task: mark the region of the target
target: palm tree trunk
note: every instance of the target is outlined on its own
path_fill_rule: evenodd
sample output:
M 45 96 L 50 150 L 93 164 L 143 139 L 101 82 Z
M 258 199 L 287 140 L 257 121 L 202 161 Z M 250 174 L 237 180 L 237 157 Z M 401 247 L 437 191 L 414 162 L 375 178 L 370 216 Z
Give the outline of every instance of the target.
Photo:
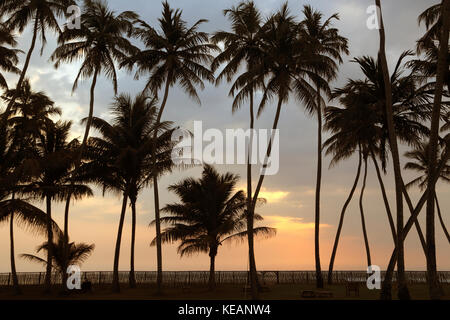
M 45 280 L 45 293 L 50 293 L 51 289 L 52 262 L 53 256 L 53 252 L 52 248 L 53 240 L 52 219 L 51 204 L 51 197 L 47 195 L 46 198 L 46 209 L 47 239 L 48 244 L 47 257 L 47 262 Z
M 426 242 L 428 247 L 427 254 L 427 279 L 429 287 L 430 299 L 440 299 L 443 293 L 439 281 L 437 273 L 435 234 L 435 212 L 434 208 L 435 202 L 435 185 L 433 176 L 437 161 L 437 154 L 440 120 L 441 108 L 444 80 L 445 76 L 448 71 L 447 57 L 448 49 L 449 32 L 450 22 L 450 0 L 443 0 L 441 13 L 442 25 L 437 71 L 434 99 L 431 121 L 431 125 L 429 143 L 428 170 L 428 185 L 427 183 L 428 194 L 426 210 Z
M 153 171 L 154 169 L 153 178 L 154 197 L 155 213 L 156 242 L 157 256 L 157 294 L 162 294 L 163 289 L 162 286 L 163 281 L 162 264 L 162 243 L 161 238 L 160 215 L 159 201 L 158 182 L 158 173 L 156 169 L 156 145 L 158 130 L 156 129 L 153 136 L 153 141 L 155 141 L 152 147 Z M 163 100 L 161 104 L 156 121 L 156 128 L 158 128 L 161 121 L 162 115 L 167 102 L 169 92 L 171 75 L 169 74 L 166 80 L 166 82 Z
M 441 213 L 440 207 L 437 196 L 435 198 L 436 202 L 436 205 L 438 213 L 438 217 L 440 221 L 441 226 L 450 244 L 450 236 L 448 231 L 446 227 L 443 219 Z
M 391 256 L 382 286 L 380 297 L 380 299 L 385 300 L 392 300 L 391 288 L 392 290 L 392 279 L 394 270 L 397 260 L 397 248 L 394 248 L 393 252 Z M 428 194 L 428 190 L 426 190 L 422 196 L 414 209 L 411 213 L 410 217 L 405 225 L 403 232 L 403 239 L 407 239 L 406 238 L 413 224 L 417 222 L 417 218 L 422 209 L 426 202 Z M 439 165 L 433 177 L 435 184 L 440 174 L 444 167 L 450 157 L 450 152 L 448 149 L 439 161 Z M 425 244 L 424 252 L 427 247 Z
M 366 252 L 367 258 L 367 263 L 368 267 L 372 265 L 371 261 L 371 257 L 369 244 L 364 214 L 363 203 L 363 198 L 366 185 L 367 175 L 367 157 L 364 157 L 364 168 L 363 183 L 360 194 L 359 203 L 361 218 L 362 227 L 363 233 Z
M 403 201 L 402 182 L 400 162 L 397 140 L 393 118 L 392 89 L 390 79 L 386 56 L 385 45 L 386 40 L 380 0 L 375 0 L 376 4 L 379 9 L 379 14 L 380 26 L 379 30 L 380 38 L 380 44 L 379 55 L 382 67 L 385 90 L 385 103 L 387 123 L 395 178 L 395 185 L 397 217 L 397 243 L 396 245 L 398 253 L 397 265 L 398 281 L 398 297 L 402 300 L 409 300 L 410 296 L 406 281 L 405 272 L 404 252 L 403 229 Z
M 252 209 L 252 165 L 251 161 L 253 145 L 254 116 L 254 103 L 253 90 L 251 90 L 250 95 L 250 135 L 248 148 L 247 167 L 247 230 L 249 253 L 249 267 L 250 277 L 251 293 L 253 301 L 258 299 L 258 281 L 255 257 L 254 248 L 254 212 Z
M 341 232 L 344 220 L 345 213 L 348 206 L 352 198 L 357 186 L 359 179 L 361 170 L 362 162 L 362 156 L 359 150 L 359 159 L 356 177 L 353 186 L 341 212 L 339 223 L 334 243 L 328 271 L 328 279 L 327 281 L 330 286 L 333 282 L 332 275 L 334 264 L 336 254 L 340 237 Z
M 15 261 L 14 237 L 14 212 L 13 210 L 10 214 L 10 251 L 11 269 L 14 291 L 16 295 L 20 295 L 22 294 L 17 275 Z M 11 199 L 14 200 L 14 194 Z
M 127 189 L 123 194 L 123 200 L 120 217 L 117 236 L 115 250 L 113 270 L 113 277 L 112 288 L 113 292 L 120 292 L 119 276 L 118 272 L 119 264 L 120 250 L 121 244 L 121 240 L 123 228 L 125 216 L 128 197 L 128 186 Z
M 132 219 L 132 223 L 131 244 L 131 252 L 130 265 L 129 284 L 130 288 L 135 288 L 136 286 L 135 273 L 135 246 L 136 224 L 136 200 L 134 197 L 132 200 L 131 198 Z
M 322 108 L 321 103 L 320 90 L 317 85 L 318 97 L 317 106 L 318 128 L 317 160 L 316 192 L 315 193 L 315 257 L 316 279 L 316 288 L 323 288 L 323 280 L 321 268 L 320 257 L 319 241 L 320 219 L 320 193 L 321 187 L 322 165 Z
M 210 291 L 214 290 L 216 286 L 215 277 L 215 258 L 217 254 L 217 248 L 210 248 L 210 254 L 209 252 L 210 260 L 210 270 L 208 286 Z
M 379 182 L 386 211 L 393 238 L 394 244 L 395 244 L 397 236 L 396 235 L 395 225 L 394 222 L 390 207 L 385 188 L 378 163 L 375 156 L 374 152 L 371 150 L 371 155 L 376 171 L 377 177 Z
M 94 72 L 93 79 L 91 84 L 90 93 L 90 103 L 88 116 L 83 139 L 80 147 L 75 164 L 74 172 L 77 172 L 81 164 L 82 157 L 86 147 L 89 136 L 90 128 L 91 128 L 94 109 L 95 95 L 95 89 L 99 72 L 98 67 Z M 68 231 L 70 205 L 72 193 L 72 188 L 75 182 L 72 178 L 68 195 L 65 203 L 64 220 L 64 242 L 67 246 L 69 240 Z M 66 282 L 68 276 L 66 272 L 63 272 L 63 286 Z M 67 260 L 68 250 L 68 246 L 65 251 L 66 251 L 66 256 L 65 260 Z
M 20 93 L 20 91 L 28 69 L 32 54 L 34 50 L 37 38 L 38 28 L 38 18 L 36 15 L 35 19 L 33 31 L 33 35 L 30 47 L 28 51 L 24 65 L 20 76 L 16 86 L 16 90 L 14 95 L 12 97 L 8 104 L 4 114 L 8 115 L 12 107 Z
M 265 160 L 263 164 L 262 172 L 259 178 L 258 182 L 252 201 L 252 210 L 254 211 L 256 206 L 257 200 L 264 180 L 265 174 L 265 169 L 267 166 L 267 162 L 269 157 L 270 157 L 272 149 L 272 142 L 273 144 L 272 138 L 272 136 L 268 145 Z M 273 133 L 272 134 L 274 135 L 277 128 L 280 116 L 282 104 L 282 100 L 280 96 L 279 98 L 277 108 L 277 109 L 274 120 L 272 129 Z

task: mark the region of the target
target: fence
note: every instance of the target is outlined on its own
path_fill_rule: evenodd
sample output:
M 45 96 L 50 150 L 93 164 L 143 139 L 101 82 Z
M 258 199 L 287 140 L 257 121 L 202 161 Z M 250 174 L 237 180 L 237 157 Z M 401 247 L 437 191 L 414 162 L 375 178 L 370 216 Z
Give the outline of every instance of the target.
M 315 271 L 258 271 L 259 277 L 262 283 L 269 284 L 311 284 L 315 283 Z M 166 286 L 178 287 L 192 285 L 205 285 L 208 283 L 209 271 L 163 271 L 163 280 Z M 248 282 L 248 271 L 216 271 L 216 283 L 221 284 L 228 284 L 243 285 Z M 109 271 L 88 271 L 81 273 L 82 280 L 89 280 L 94 285 L 107 285 L 112 283 L 113 272 Z M 368 276 L 365 271 L 333 271 L 333 282 L 338 284 L 347 281 L 354 281 L 365 282 Z M 45 277 L 45 272 L 39 272 L 35 273 L 18 273 L 19 284 L 24 285 L 39 285 L 43 284 Z M 156 271 L 135 271 L 136 284 L 155 284 L 157 275 Z M 426 271 L 407 271 L 406 276 L 408 283 L 426 283 Z M 12 277 L 10 273 L 0 273 L 0 286 L 8 286 L 12 285 Z M 440 271 L 438 273 L 441 283 L 450 283 L 450 271 Z M 119 282 L 123 283 L 127 283 L 129 278 L 129 272 L 119 271 Z M 52 273 L 52 283 L 61 283 L 61 276 L 57 273 Z M 327 281 L 327 273 L 323 272 L 324 281 Z M 384 279 L 384 272 L 381 272 L 381 278 Z M 396 273 L 392 279 L 396 281 Z

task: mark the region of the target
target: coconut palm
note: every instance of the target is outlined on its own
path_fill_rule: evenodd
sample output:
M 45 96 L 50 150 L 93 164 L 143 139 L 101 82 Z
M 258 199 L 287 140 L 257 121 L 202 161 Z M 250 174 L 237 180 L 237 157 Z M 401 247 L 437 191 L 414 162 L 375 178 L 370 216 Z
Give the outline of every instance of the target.
M 19 224 L 23 225 L 32 231 L 36 231 L 44 234 L 47 229 L 47 219 L 46 214 L 36 207 L 21 199 L 16 199 L 15 194 L 19 189 L 17 185 L 29 178 L 29 173 L 23 160 L 28 151 L 23 144 L 18 144 L 19 140 L 7 121 L 0 126 L 0 218 L 0 222 L 5 222 L 9 217 L 10 225 L 10 251 L 11 271 L 14 289 L 17 294 L 21 293 L 17 276 L 15 261 L 14 242 L 14 220 L 18 219 Z
M 0 22 L 0 70 L 17 74 L 21 72 L 16 66 L 19 61 L 17 54 L 21 52 L 21 50 L 15 49 L 12 49 L 18 44 L 11 30 L 5 24 Z M 0 72 L 0 88 L 8 89 L 8 85 L 4 75 Z
M 68 140 L 72 123 L 59 121 L 55 123 L 48 121 L 41 130 L 37 140 L 35 149 L 31 156 L 27 156 L 32 163 L 36 172 L 31 183 L 22 185 L 19 193 L 41 200 L 45 201 L 47 215 L 49 219 L 47 229 L 48 243 L 52 243 L 53 239 L 53 232 L 51 231 L 52 211 L 52 203 L 57 202 L 64 201 L 70 193 L 76 201 L 85 197 L 93 195 L 92 190 L 87 186 L 79 181 L 72 183 L 71 178 L 78 152 L 79 143 L 77 139 Z M 52 247 L 47 250 L 49 265 L 46 280 L 50 281 L 52 261 Z M 68 224 L 68 220 L 64 220 L 64 226 Z M 65 281 L 66 274 L 62 277 Z M 46 283 L 47 287 L 51 284 Z
M 419 148 L 405 153 L 405 157 L 411 159 L 412 161 L 406 163 L 404 168 L 406 169 L 413 170 L 421 174 L 421 175 L 414 179 L 405 186 L 408 188 L 410 188 L 414 186 L 418 186 L 422 191 L 426 189 L 427 183 L 428 173 L 427 175 L 428 167 L 428 145 L 422 144 Z M 441 226 L 450 244 L 450 235 L 444 223 L 441 212 L 439 204 L 437 194 L 435 198 L 436 205 Z M 445 164 L 444 168 L 439 175 L 439 179 L 444 182 L 450 182 L 450 164 Z M 443 151 L 439 150 L 439 154 L 441 154 L 438 161 L 442 158 Z
M 377 113 L 373 111 L 373 106 L 368 103 L 368 99 L 369 95 L 363 90 L 350 92 L 346 94 L 336 93 L 336 97 L 340 96 L 339 101 L 345 108 L 327 107 L 325 111 L 325 128 L 333 133 L 331 137 L 325 141 L 324 146 L 327 155 L 334 155 L 329 166 L 334 166 L 339 162 L 350 157 L 356 152 L 358 153 L 358 163 L 356 177 L 348 197 L 345 202 L 341 212 L 337 231 L 330 261 L 328 275 L 328 284 L 332 284 L 332 274 L 336 255 L 346 210 L 354 194 L 360 177 L 362 164 L 364 163 L 363 188 L 361 188 L 360 203 L 359 201 L 363 233 L 368 265 L 371 265 L 370 251 L 365 223 L 364 213 L 362 203 L 367 173 L 367 159 L 372 150 L 377 147 L 380 130 L 375 124 L 378 119 Z
M 308 82 L 314 81 L 324 88 L 326 80 L 321 76 L 327 75 L 327 57 L 316 53 L 310 46 L 306 45 L 307 40 L 302 37 L 301 28 L 289 11 L 287 4 L 284 4 L 280 10 L 266 21 L 262 27 L 263 37 L 261 48 L 262 57 L 256 61 L 252 68 L 239 76 L 234 85 L 236 91 L 248 91 L 257 89 L 263 92 L 258 112 L 258 116 L 262 113 L 269 101 L 274 98 L 278 99 L 274 121 L 272 127 L 274 133 L 277 128 L 283 104 L 287 103 L 292 93 L 298 100 L 304 102 L 306 110 L 313 110 L 318 97 L 316 89 Z M 262 172 L 259 178 L 252 200 L 252 210 L 254 210 L 264 180 L 267 163 L 272 151 L 272 138 L 268 146 Z
M 447 61 L 450 24 L 450 0 L 443 0 L 441 5 L 440 34 L 437 38 L 439 39 L 439 49 L 434 97 L 431 119 L 430 134 L 428 145 L 429 151 L 427 189 L 426 224 L 427 264 L 427 277 L 429 288 L 429 292 L 431 299 L 439 299 L 443 295 L 443 291 L 440 285 L 437 273 L 435 234 L 435 184 L 438 177 L 434 177 L 434 171 L 438 163 L 438 144 L 443 93 L 444 84 L 449 72 Z
M 130 274 L 130 286 L 135 288 L 134 265 L 134 252 L 136 221 L 136 204 L 139 193 L 150 184 L 155 170 L 160 175 L 172 169 L 171 152 L 173 145 L 171 138 L 173 132 L 170 122 L 162 122 L 156 125 L 156 116 L 158 111 L 156 107 L 157 101 L 140 94 L 134 99 L 127 95 L 119 95 L 110 108 L 115 117 L 111 123 L 97 117 L 93 117 L 93 127 L 101 133 L 101 137 L 90 137 L 88 154 L 91 161 L 80 167 L 80 179 L 87 179 L 101 186 L 105 190 L 123 194 L 123 201 L 118 230 L 114 260 L 113 290 L 119 291 L 118 270 L 121 240 L 127 202 L 130 198 L 132 211 L 132 228 Z M 155 129 L 158 133 L 157 138 L 157 160 L 155 166 L 152 158 L 153 136 Z
M 428 8 L 423 12 L 419 15 L 418 20 L 419 25 L 425 25 L 427 32 L 418 40 L 417 45 L 417 49 L 418 53 L 425 51 L 431 46 L 434 39 L 439 39 L 442 26 L 442 3 L 438 3 Z
M 36 253 L 52 251 L 52 255 L 54 256 L 53 263 L 53 268 L 57 270 L 60 274 L 63 280 L 66 273 L 69 265 L 76 265 L 80 266 L 92 253 L 95 248 L 95 244 L 77 243 L 71 242 L 66 244 L 64 234 L 59 230 L 56 241 L 49 243 L 50 242 L 45 242 L 36 248 Z M 30 254 L 21 254 L 20 257 L 31 262 L 36 262 L 45 265 L 48 261 L 38 256 Z M 61 283 L 65 286 L 65 280 Z
M 75 164 L 75 173 L 79 167 L 84 150 L 88 139 L 93 116 L 94 107 L 95 89 L 97 82 L 97 78 L 102 74 L 113 81 L 114 92 L 117 93 L 117 76 L 115 64 L 125 59 L 127 55 L 137 50 L 126 37 L 126 34 L 131 32 L 132 26 L 130 21 L 139 17 L 135 13 L 128 11 L 118 14 L 108 8 L 107 3 L 101 0 L 85 0 L 81 16 L 80 29 L 73 29 L 66 27 L 59 37 L 58 42 L 59 46 L 51 56 L 51 60 L 55 62 L 56 69 L 64 62 L 70 63 L 79 60 L 83 61 L 79 71 L 75 79 L 72 91 L 76 90 L 80 79 L 93 77 L 90 89 L 90 102 L 88 118 L 86 125 L 83 139 L 79 151 L 78 158 Z M 66 200 L 65 213 L 65 220 L 68 220 L 71 196 L 70 192 Z M 64 234 L 68 239 L 68 230 L 64 229 Z
M 224 10 L 224 14 L 230 20 L 232 32 L 221 31 L 215 32 L 211 40 L 216 44 L 223 43 L 224 49 L 214 60 L 212 64 L 212 70 L 216 71 L 222 63 L 227 63 L 216 79 L 216 86 L 220 83 L 222 79 L 226 78 L 227 82 L 231 82 L 241 66 L 244 65 L 247 71 L 251 70 L 253 65 L 257 59 L 261 58 L 262 32 L 261 26 L 262 20 L 261 16 L 253 1 L 242 2 L 236 7 Z M 236 96 L 233 89 L 236 84 L 234 84 L 231 89 L 229 95 L 234 96 L 232 109 L 233 113 L 242 106 L 243 102 L 249 101 L 249 128 L 251 133 L 249 138 L 247 164 L 247 205 L 248 219 L 247 223 L 248 229 L 249 263 L 252 297 L 253 299 L 257 299 L 258 295 L 257 287 L 258 283 L 254 250 L 253 225 L 252 194 L 252 167 L 250 158 L 253 142 L 253 134 L 255 117 L 254 112 L 254 88 L 250 87 L 246 90 L 241 90 Z
M 228 241 L 247 239 L 246 197 L 243 191 L 233 191 L 239 179 L 237 175 L 229 173 L 221 175 L 211 165 L 205 165 L 200 179 L 189 178 L 169 187 L 169 191 L 175 192 L 182 202 L 168 205 L 161 210 L 169 215 L 161 218 L 161 222 L 171 225 L 161 233 L 163 243 L 181 241 L 177 251 L 181 256 L 204 252 L 209 253 L 210 261 L 209 290 L 213 290 L 215 286 L 215 259 L 217 255 L 219 246 Z M 258 227 L 253 230 L 255 235 L 271 236 L 275 234 L 275 229 L 266 227 Z M 262 220 L 261 216 L 255 214 L 255 220 Z M 153 246 L 156 242 L 156 238 L 152 242 Z
M 318 127 L 318 139 L 317 150 L 318 154 L 317 163 L 317 171 L 315 201 L 315 251 L 316 285 L 317 288 L 323 288 L 323 281 L 320 262 L 319 237 L 320 219 L 320 197 L 322 166 L 322 117 L 324 104 L 322 103 L 321 90 L 329 95 L 330 89 L 328 83 L 337 77 L 338 65 L 343 62 L 341 54 L 348 54 L 348 40 L 340 35 L 338 29 L 332 27 L 333 20 L 339 20 L 339 14 L 334 14 L 324 21 L 322 21 L 323 15 L 321 12 L 315 10 L 309 5 L 305 5 L 303 9 L 304 18 L 301 23 L 302 40 L 308 42 L 307 46 L 317 54 L 322 56 L 322 65 L 318 66 L 327 72 L 322 76 L 328 82 L 322 83 L 313 79 L 317 93 L 316 105 L 313 110 L 309 109 L 307 113 L 314 113 L 317 115 Z M 317 69 L 317 74 L 321 71 Z
M 46 43 L 46 36 L 45 31 L 50 30 L 60 34 L 61 32 L 57 19 L 67 15 L 67 8 L 77 3 L 72 0 L 26 0 L 22 1 L 8 0 L 0 0 L 0 12 L 4 15 L 9 15 L 9 17 L 5 22 L 6 27 L 11 30 L 18 30 L 21 34 L 32 20 L 33 22 L 33 34 L 30 47 L 27 53 L 26 59 L 16 86 L 16 88 L 20 91 L 28 69 L 31 57 L 35 47 L 37 39 L 39 35 L 42 43 L 41 56 Z M 6 108 L 6 115 L 8 113 L 18 95 L 14 95 L 11 99 Z
M 202 64 L 210 64 L 213 59 L 211 52 L 218 49 L 216 45 L 208 43 L 208 33 L 198 31 L 199 26 L 208 20 L 200 19 L 189 28 L 181 16 L 183 11 L 172 9 L 166 0 L 163 4 L 162 16 L 159 20 L 160 31 L 155 29 L 142 20 L 137 20 L 138 27 L 134 31 L 134 36 L 143 42 L 145 49 L 136 53 L 124 61 L 121 65 L 131 70 L 137 66 L 136 79 L 143 75 L 149 74 L 144 91 L 149 91 L 152 95 L 157 96 L 159 91 L 164 87 L 163 96 L 156 120 L 156 126 L 160 123 L 167 101 L 170 88 L 178 83 L 185 92 L 198 103 L 200 103 L 196 87 L 204 88 L 204 80 L 214 81 L 213 73 Z M 155 210 L 157 245 L 157 289 L 160 294 L 162 290 L 162 253 L 160 236 L 158 182 L 156 172 L 153 178 L 153 185 L 155 201 Z M 153 159 L 157 159 L 154 153 Z

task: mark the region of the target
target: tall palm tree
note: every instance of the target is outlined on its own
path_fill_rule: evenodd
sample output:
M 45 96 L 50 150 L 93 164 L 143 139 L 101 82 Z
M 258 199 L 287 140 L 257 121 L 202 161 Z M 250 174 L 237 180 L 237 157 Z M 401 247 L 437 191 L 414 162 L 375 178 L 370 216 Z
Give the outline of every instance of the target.
M 224 10 L 224 15 L 227 16 L 231 23 L 232 32 L 220 31 L 215 32 L 211 40 L 216 44 L 223 43 L 224 47 L 223 51 L 215 58 L 212 64 L 212 70 L 216 71 L 222 63 L 227 63 L 216 79 L 217 86 L 224 77 L 229 82 L 231 82 L 241 66 L 244 64 L 247 71 L 251 70 L 256 60 L 261 58 L 262 32 L 261 26 L 262 22 L 261 14 L 252 0 L 247 2 L 242 2 L 236 7 Z M 247 166 L 247 205 L 248 219 L 247 223 L 248 229 L 249 265 L 251 289 L 253 299 L 257 299 L 258 295 L 258 281 L 254 249 L 253 224 L 252 195 L 252 166 L 250 158 L 253 142 L 253 134 L 255 118 L 254 105 L 254 88 L 250 86 L 249 90 L 242 90 L 236 96 L 233 89 L 236 84 L 233 84 L 229 94 L 235 96 L 232 108 L 233 114 L 244 102 L 249 101 L 249 123 L 250 135 L 248 147 Z
M 142 20 L 136 21 L 139 26 L 134 31 L 134 36 L 143 42 L 145 49 L 136 53 L 124 61 L 121 66 L 126 67 L 131 71 L 136 64 L 136 79 L 145 74 L 149 75 L 144 91 L 149 91 L 152 95 L 157 96 L 159 91 L 164 87 L 163 97 L 156 120 L 156 126 L 160 123 L 167 101 L 170 88 L 178 83 L 187 94 L 197 102 L 200 103 L 196 87 L 204 88 L 203 80 L 214 81 L 213 73 L 202 64 L 210 64 L 213 59 L 211 52 L 218 50 L 216 45 L 208 43 L 208 33 L 198 31 L 199 26 L 208 20 L 200 19 L 189 28 L 181 16 L 183 11 L 172 9 L 166 0 L 163 4 L 162 16 L 159 20 L 160 31 L 155 29 Z M 157 247 L 157 292 L 162 293 L 162 253 L 160 236 L 158 178 L 155 171 L 153 178 L 153 186 L 154 192 Z M 155 150 L 152 159 L 156 159 Z M 156 141 L 156 130 L 153 137 Z
M 35 47 L 38 35 L 40 35 L 42 45 L 41 52 L 41 56 L 47 40 L 45 31 L 50 30 L 60 34 L 61 32 L 57 19 L 67 15 L 67 8 L 77 3 L 73 0 L 25 0 L 21 1 L 9 0 L 0 0 L 0 12 L 4 15 L 9 15 L 9 17 L 5 22 L 6 28 L 18 30 L 21 34 L 31 21 L 33 21 L 33 34 L 30 47 L 27 53 L 26 59 L 16 86 L 16 88 L 20 91 L 28 69 L 31 57 Z M 14 95 L 11 99 L 6 108 L 6 115 L 8 113 L 18 95 Z
M 182 256 L 202 252 L 208 253 L 210 258 L 209 290 L 213 290 L 215 286 L 215 259 L 217 255 L 219 246 L 225 242 L 237 239 L 243 239 L 247 237 L 246 197 L 243 191 L 234 192 L 239 176 L 229 173 L 221 175 L 211 165 L 205 165 L 201 178 L 197 180 L 189 178 L 169 187 L 169 191 L 175 192 L 182 202 L 168 205 L 161 210 L 169 215 L 161 218 L 161 222 L 171 225 L 164 230 L 161 235 L 164 242 L 172 242 L 181 241 L 177 252 Z M 265 227 L 259 227 L 252 229 L 255 235 L 271 236 L 275 234 L 276 229 Z M 255 220 L 262 220 L 261 216 L 255 214 Z M 154 238 L 152 246 L 157 242 Z
M 450 0 L 443 0 L 441 6 L 441 24 L 439 40 L 439 49 L 434 100 L 431 119 L 430 134 L 428 145 L 429 149 L 428 166 L 426 220 L 427 265 L 427 277 L 429 288 L 429 292 L 431 299 L 439 299 L 443 295 L 443 291 L 440 285 L 437 273 L 435 238 L 435 185 L 437 178 L 434 171 L 438 162 L 438 145 L 440 122 L 441 114 L 444 82 L 449 71 L 447 61 L 450 24 Z
M 317 167 L 315 202 L 315 251 L 316 285 L 317 288 L 323 288 L 323 279 L 321 269 L 319 243 L 320 215 L 320 196 L 322 168 L 322 117 L 324 104 L 321 95 L 322 90 L 328 95 L 330 91 L 328 83 L 337 77 L 338 65 L 343 62 L 341 54 L 348 54 L 348 40 L 344 37 L 340 35 L 338 29 L 332 27 L 333 20 L 339 20 L 339 14 L 334 14 L 324 21 L 322 21 L 323 15 L 321 12 L 315 10 L 309 5 L 305 5 L 303 9 L 304 18 L 301 23 L 302 28 L 301 32 L 304 40 L 307 40 L 308 46 L 317 54 L 322 56 L 323 64 L 319 67 L 326 70 L 324 77 L 327 82 L 314 81 L 317 93 L 316 105 L 314 110 L 306 110 L 310 113 L 316 113 L 318 122 Z
M 19 61 L 17 54 L 23 51 L 17 49 L 13 49 L 17 44 L 16 39 L 12 33 L 12 30 L 7 27 L 4 23 L 0 22 L 0 70 L 17 74 L 21 72 L 16 66 Z M 0 73 L 0 88 L 4 89 L 8 89 L 8 85 L 4 75 Z
M 0 126 L 0 218 L 0 222 L 5 222 L 9 217 L 10 223 L 10 251 L 11 271 L 14 289 L 16 294 L 21 294 L 16 270 L 14 244 L 14 222 L 17 218 L 21 224 L 31 229 L 31 231 L 36 231 L 40 233 L 46 233 L 47 229 L 47 218 L 46 214 L 36 207 L 21 199 L 16 199 L 15 194 L 18 190 L 18 184 L 29 179 L 29 171 L 23 161 L 28 149 L 24 148 L 24 144 L 16 143 L 20 141 L 7 121 Z
M 29 173 L 33 178 L 22 181 L 26 184 L 20 186 L 18 193 L 23 194 L 30 194 L 23 189 L 28 184 L 34 182 L 35 178 L 43 173 L 39 165 L 32 156 L 36 150 L 38 142 L 46 128 L 54 125 L 50 117 L 61 113 L 61 110 L 55 106 L 53 101 L 43 92 L 36 92 L 32 90 L 29 83 L 26 79 L 21 88 L 8 90 L 2 98 L 6 101 L 10 102 L 15 97 L 17 98 L 11 106 L 10 115 L 8 121 L 12 127 L 14 133 L 12 137 L 12 144 L 16 144 L 25 150 L 23 157 L 26 161 L 23 165 L 28 167 Z M 45 280 L 45 290 L 47 293 L 50 289 L 51 273 L 51 252 L 49 250 L 48 263 Z M 51 217 L 51 207 L 47 205 L 47 235 L 50 240 L 52 236 Z
M 417 185 L 422 191 L 426 188 L 428 175 L 427 173 L 428 169 L 428 145 L 424 144 L 418 148 L 414 150 L 405 153 L 405 157 L 411 159 L 412 161 L 406 163 L 404 168 L 416 171 L 422 175 L 414 179 L 405 186 L 409 188 Z M 450 235 L 445 225 L 442 217 L 437 195 L 436 194 L 435 199 L 436 205 L 441 226 L 450 244 Z M 440 172 L 439 177 L 440 180 L 446 182 L 450 182 L 450 164 L 445 164 L 443 170 Z M 443 152 L 439 151 L 440 156 L 438 160 L 442 159 Z
M 88 117 L 86 124 L 84 135 L 79 151 L 78 158 L 75 164 L 75 173 L 80 164 L 86 145 L 88 139 L 93 116 L 94 108 L 95 89 L 98 76 L 103 74 L 113 82 L 114 93 L 117 93 L 117 76 L 115 64 L 123 60 L 136 49 L 125 36 L 130 33 L 132 28 L 132 20 L 138 17 L 135 13 L 128 11 L 118 14 L 108 8 L 107 3 L 102 0 L 85 0 L 81 16 L 80 29 L 71 29 L 66 27 L 60 35 L 58 39 L 59 46 L 51 56 L 51 60 L 55 62 L 56 69 L 64 62 L 70 63 L 79 60 L 83 61 L 80 69 L 75 79 L 72 91 L 76 91 L 80 78 L 88 78 L 92 77 L 92 81 L 90 89 L 90 101 Z M 66 201 L 65 212 L 65 221 L 68 221 L 71 194 L 69 193 Z M 63 227 L 65 236 L 68 240 L 68 225 L 67 224 Z
M 403 227 L 404 227 L 403 214 L 403 183 L 401 173 L 400 158 L 398 148 L 397 137 L 394 125 L 393 116 L 393 106 L 392 91 L 386 55 L 386 44 L 385 33 L 380 0 L 375 0 L 375 4 L 379 10 L 379 19 L 380 23 L 379 30 L 380 39 L 379 54 L 379 58 L 382 70 L 385 92 L 385 103 L 386 117 L 394 171 L 395 180 L 395 184 L 397 223 L 397 239 L 396 243 L 397 253 L 398 296 L 400 300 L 409 300 L 410 296 L 406 281 L 405 273 L 404 250 Z
M 136 203 L 140 191 L 152 183 L 154 171 L 160 175 L 172 169 L 171 153 L 173 145 L 171 138 L 173 132 L 170 122 L 162 122 L 156 125 L 156 116 L 158 112 L 156 99 L 151 99 L 143 95 L 139 95 L 134 99 L 127 95 L 119 95 L 110 108 L 115 117 L 111 123 L 94 116 L 92 126 L 101 133 L 101 137 L 90 137 L 88 154 L 90 161 L 80 167 L 80 179 L 90 180 L 101 186 L 104 191 L 111 191 L 123 194 L 123 203 L 120 217 L 115 251 L 114 262 L 113 291 L 120 291 L 118 272 L 121 240 L 127 201 L 131 200 L 132 216 L 132 228 L 130 274 L 130 286 L 135 288 L 134 263 L 134 253 L 136 222 Z M 156 142 L 157 158 L 156 163 L 152 158 L 152 152 L 154 140 L 154 130 L 158 133 Z
M 31 196 L 37 199 L 45 201 L 48 220 L 47 232 L 48 236 L 47 243 L 53 243 L 53 233 L 51 228 L 52 214 L 52 203 L 56 202 L 64 201 L 70 193 L 74 199 L 78 200 L 84 197 L 93 195 L 92 190 L 80 181 L 73 183 L 71 181 L 72 173 L 78 152 L 79 144 L 78 139 L 68 140 L 72 123 L 70 122 L 58 122 L 54 123 L 50 121 L 45 124 L 37 140 L 36 146 L 32 156 L 28 157 L 35 167 L 36 172 L 31 183 L 23 185 L 20 192 L 22 194 Z M 52 248 L 46 251 L 49 256 L 48 260 L 50 266 L 47 274 L 51 275 L 52 257 Z M 66 273 L 62 279 L 66 281 Z M 45 278 L 50 282 L 50 276 Z M 65 226 L 69 221 L 64 221 Z
M 330 261 L 328 275 L 328 284 L 332 284 L 332 274 L 341 232 L 346 211 L 355 191 L 360 177 L 362 164 L 364 163 L 363 187 L 361 188 L 360 203 L 360 208 L 361 218 L 364 240 L 367 256 L 368 265 L 371 265 L 370 252 L 362 202 L 367 174 L 367 159 L 372 149 L 377 147 L 377 138 L 380 134 L 378 127 L 372 124 L 376 122 L 377 114 L 373 111 L 373 107 L 367 103 L 367 94 L 363 91 L 355 91 L 343 94 L 338 90 L 335 95 L 340 97 L 339 101 L 345 108 L 327 107 L 325 111 L 325 128 L 334 134 L 325 142 L 326 154 L 334 155 L 329 166 L 333 166 L 339 162 L 350 157 L 356 152 L 358 153 L 358 164 L 356 177 L 348 197 L 345 202 L 341 212 L 337 231 Z

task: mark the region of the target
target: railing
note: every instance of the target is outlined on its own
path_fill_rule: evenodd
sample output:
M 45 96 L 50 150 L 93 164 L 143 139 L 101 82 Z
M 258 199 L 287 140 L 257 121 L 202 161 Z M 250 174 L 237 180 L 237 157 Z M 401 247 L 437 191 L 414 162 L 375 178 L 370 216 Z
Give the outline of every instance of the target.
M 315 271 L 258 271 L 260 282 L 268 284 L 311 284 L 315 283 Z M 209 277 L 209 271 L 163 271 L 163 280 L 166 286 L 176 287 L 190 285 L 207 285 Z M 248 272 L 244 271 L 216 271 L 216 283 L 221 284 L 237 284 L 241 285 L 248 283 Z M 88 271 L 81 273 L 81 279 L 90 281 L 94 285 L 107 285 L 112 283 L 113 271 Z M 347 281 L 354 281 L 365 282 L 368 276 L 365 271 L 335 271 L 333 274 L 333 282 L 338 284 Z M 45 276 L 45 272 L 37 272 L 33 273 L 18 273 L 19 284 L 24 285 L 40 285 L 44 283 Z M 156 271 L 135 271 L 136 284 L 155 284 L 157 275 Z M 406 277 L 409 284 L 426 282 L 426 271 L 406 271 Z M 0 273 L 0 286 L 8 286 L 12 285 L 12 278 L 11 273 Z M 441 283 L 450 283 L 450 271 L 439 271 L 438 274 Z M 129 278 L 129 272 L 125 271 L 119 271 L 119 282 L 123 283 L 127 283 Z M 61 283 L 61 276 L 57 273 L 52 273 L 52 283 Z M 324 281 L 327 281 L 327 272 L 323 272 Z M 381 272 L 381 278 L 384 279 L 385 272 Z M 396 272 L 392 280 L 396 281 Z

